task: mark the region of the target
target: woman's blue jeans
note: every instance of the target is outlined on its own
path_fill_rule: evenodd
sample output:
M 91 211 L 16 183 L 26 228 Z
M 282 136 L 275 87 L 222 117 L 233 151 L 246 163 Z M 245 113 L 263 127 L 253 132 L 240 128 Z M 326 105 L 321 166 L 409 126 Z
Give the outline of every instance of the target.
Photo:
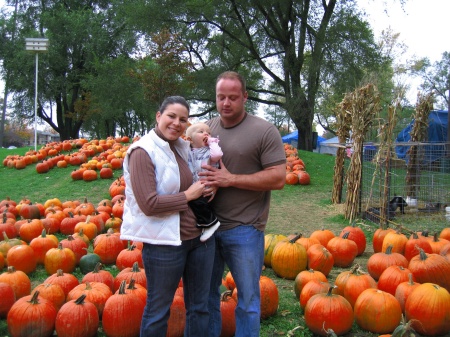
M 260 326 L 260 288 L 259 284 L 264 258 L 264 232 L 259 231 L 250 225 L 242 225 L 229 230 L 215 232 L 216 246 L 216 250 L 209 302 L 210 319 L 209 328 L 209 337 L 220 337 L 221 327 L 220 300 L 220 286 L 222 282 L 225 264 L 228 266 L 238 289 L 238 304 L 235 312 L 236 316 L 236 337 L 255 337 L 259 336 Z
M 183 278 L 184 295 L 186 310 L 186 324 L 184 336 L 189 337 L 208 336 L 208 323 L 209 319 L 208 300 L 215 248 L 214 235 L 203 244 L 198 237 L 191 240 L 183 241 L 181 246 L 176 246 L 144 244 L 143 249 L 143 259 L 147 282 L 147 302 L 142 319 L 140 336 L 165 337 L 167 330 L 167 322 L 170 315 L 170 307 L 180 279 Z

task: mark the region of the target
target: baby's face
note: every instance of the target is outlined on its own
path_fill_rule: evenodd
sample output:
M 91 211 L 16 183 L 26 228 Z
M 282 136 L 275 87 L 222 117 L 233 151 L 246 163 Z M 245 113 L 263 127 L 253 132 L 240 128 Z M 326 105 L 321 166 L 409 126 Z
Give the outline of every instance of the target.
M 201 125 L 196 128 L 196 129 L 192 135 L 191 140 L 191 144 L 193 148 L 198 148 L 202 147 L 207 146 L 208 137 L 210 136 L 210 130 L 208 126 L 206 125 Z

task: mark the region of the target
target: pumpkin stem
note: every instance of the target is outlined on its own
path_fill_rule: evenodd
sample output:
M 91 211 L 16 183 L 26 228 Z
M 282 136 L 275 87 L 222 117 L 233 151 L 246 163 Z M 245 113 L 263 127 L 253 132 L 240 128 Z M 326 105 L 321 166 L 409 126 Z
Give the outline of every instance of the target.
M 224 291 L 221 295 L 221 302 L 225 302 L 229 300 L 228 299 L 232 297 L 232 292 L 231 290 L 228 290 Z
M 389 255 L 392 254 L 393 245 L 391 243 L 386 249 L 385 254 Z
M 97 273 L 101 270 L 103 265 L 102 264 L 101 262 L 97 262 L 97 263 L 94 268 L 93 272 L 96 273 Z
M 333 289 L 337 288 L 337 286 L 335 285 L 333 285 L 329 287 L 328 291 L 326 296 L 330 296 L 334 295 L 332 293 Z
M 32 296 L 30 300 L 26 302 L 28 302 L 32 304 L 37 304 L 40 302 L 38 301 L 39 291 L 37 290 L 35 291 L 34 291 Z
M 138 272 L 140 271 L 139 267 L 138 262 L 134 262 L 133 264 L 132 271 L 134 272 Z
M 348 231 L 344 233 L 342 237 L 344 239 L 348 239 L 349 234 L 350 236 L 350 231 Z
M 300 232 L 300 234 L 296 234 L 294 238 L 293 238 L 288 242 L 292 243 L 296 243 L 294 242 L 296 241 L 303 236 L 302 235 Z
M 122 295 L 126 294 L 126 289 L 125 291 L 126 285 L 126 280 L 122 280 L 120 284 L 120 285 L 119 289 L 118 294 Z
M 86 294 L 82 294 L 75 302 L 75 304 L 83 304 L 84 302 L 85 297 L 86 299 Z

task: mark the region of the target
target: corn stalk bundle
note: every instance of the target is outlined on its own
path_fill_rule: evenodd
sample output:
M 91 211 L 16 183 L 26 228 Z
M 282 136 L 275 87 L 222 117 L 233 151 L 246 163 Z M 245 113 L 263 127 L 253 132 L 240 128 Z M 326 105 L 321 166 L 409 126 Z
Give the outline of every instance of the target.
M 393 147 L 394 137 L 393 139 L 395 124 L 396 126 L 396 114 L 397 108 L 401 108 L 399 102 L 394 106 L 389 106 L 387 120 L 382 119 L 378 119 L 379 123 L 378 132 L 379 144 L 378 151 L 374 159 L 376 167 L 373 174 L 371 190 L 365 210 L 368 210 L 372 197 L 373 187 L 377 177 L 383 178 L 383 184 L 379 184 L 380 206 L 380 210 L 379 214 L 380 218 L 380 225 L 385 229 L 388 222 L 388 207 L 387 207 L 390 196 L 389 185 L 390 187 L 390 162 L 392 157 L 396 157 Z
M 337 134 L 340 144 L 345 143 L 349 137 L 350 133 L 351 117 L 351 94 L 347 93 L 341 103 L 339 103 L 335 112 L 337 120 Z M 338 147 L 335 162 L 334 169 L 332 199 L 332 203 L 336 204 L 341 203 L 342 199 L 342 193 L 344 182 L 344 174 L 345 151 L 345 147 Z
M 414 117 L 413 115 L 414 121 L 410 134 L 410 141 L 413 143 L 422 142 L 427 139 L 429 113 L 433 108 L 433 92 L 430 93 L 423 95 L 419 92 Z M 417 197 L 419 185 L 419 162 L 420 158 L 419 147 L 417 144 L 412 144 L 407 152 L 409 159 L 407 166 L 405 181 L 406 185 L 406 195 L 413 198 Z
M 375 117 L 380 110 L 380 96 L 376 86 L 371 83 L 354 91 L 351 95 L 351 105 L 350 109 L 351 117 L 351 125 L 353 144 L 353 151 L 347 176 L 347 196 L 345 204 L 345 218 L 351 221 L 355 218 L 358 212 L 362 171 L 362 164 L 361 160 L 363 148 L 364 138 Z

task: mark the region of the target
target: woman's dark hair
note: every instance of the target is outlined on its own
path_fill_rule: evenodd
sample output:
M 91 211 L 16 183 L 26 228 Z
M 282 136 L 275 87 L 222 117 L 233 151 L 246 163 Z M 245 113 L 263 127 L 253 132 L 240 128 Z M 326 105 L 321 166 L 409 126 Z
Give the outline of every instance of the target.
M 174 104 L 179 104 L 183 106 L 188 110 L 188 115 L 190 111 L 190 109 L 189 105 L 187 102 L 184 97 L 180 96 L 168 96 L 170 97 L 166 97 L 162 103 L 159 110 L 162 115 L 167 107 L 168 106 Z

